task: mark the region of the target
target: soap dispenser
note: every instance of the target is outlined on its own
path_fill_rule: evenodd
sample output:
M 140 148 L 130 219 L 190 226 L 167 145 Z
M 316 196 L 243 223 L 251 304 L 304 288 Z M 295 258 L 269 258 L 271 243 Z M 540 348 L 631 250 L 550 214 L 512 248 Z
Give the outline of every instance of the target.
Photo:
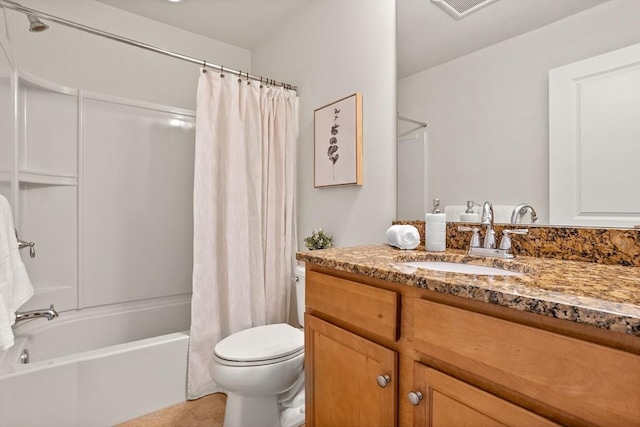
M 425 213 L 425 230 L 426 240 L 425 247 L 427 251 L 440 252 L 444 252 L 446 249 L 446 214 L 440 211 L 440 199 L 433 199 L 433 208 L 431 213 Z
M 473 201 L 469 200 L 468 202 L 467 200 L 467 208 L 465 212 L 460 214 L 460 221 L 463 222 L 468 222 L 479 223 L 480 221 L 480 217 L 478 213 L 474 213 L 473 208 L 477 204 Z

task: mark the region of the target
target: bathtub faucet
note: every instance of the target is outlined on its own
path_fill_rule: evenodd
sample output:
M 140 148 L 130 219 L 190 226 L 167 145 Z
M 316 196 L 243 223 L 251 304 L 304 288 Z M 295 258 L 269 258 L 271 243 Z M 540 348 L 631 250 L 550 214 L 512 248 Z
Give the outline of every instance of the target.
M 21 312 L 16 312 L 15 324 L 21 321 L 41 317 L 46 317 L 48 321 L 52 320 L 58 317 L 59 315 L 55 309 L 52 303 L 48 309 L 40 309 L 31 311 Z

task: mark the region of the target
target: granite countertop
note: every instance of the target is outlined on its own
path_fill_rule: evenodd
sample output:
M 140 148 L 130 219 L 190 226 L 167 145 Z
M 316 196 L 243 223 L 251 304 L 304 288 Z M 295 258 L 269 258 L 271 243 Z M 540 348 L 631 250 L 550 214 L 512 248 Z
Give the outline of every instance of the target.
M 448 249 L 445 253 L 425 252 L 422 246 L 415 250 L 400 250 L 385 244 L 378 245 L 329 249 L 297 253 L 298 260 L 330 268 L 480 301 L 632 335 L 640 337 L 640 268 L 520 256 L 513 260 L 507 260 L 466 256 L 465 251 Z M 415 269 L 397 265 L 403 261 L 450 261 L 491 266 L 524 273 L 519 276 L 486 276 Z

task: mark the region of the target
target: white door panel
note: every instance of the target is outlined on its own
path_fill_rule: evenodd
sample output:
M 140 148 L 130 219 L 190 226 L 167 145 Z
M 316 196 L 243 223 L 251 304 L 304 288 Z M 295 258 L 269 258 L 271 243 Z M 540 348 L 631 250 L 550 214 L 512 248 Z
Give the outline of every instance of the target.
M 596 226 L 632 226 L 640 223 L 640 44 L 628 47 L 554 69 L 549 71 L 550 138 L 550 223 L 557 224 Z

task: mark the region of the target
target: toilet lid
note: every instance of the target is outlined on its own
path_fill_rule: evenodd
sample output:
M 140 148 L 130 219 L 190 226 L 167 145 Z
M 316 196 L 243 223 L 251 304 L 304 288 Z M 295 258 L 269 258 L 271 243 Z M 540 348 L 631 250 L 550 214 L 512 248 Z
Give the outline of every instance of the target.
M 216 355 L 220 358 L 231 361 L 246 362 L 263 361 L 281 358 L 301 351 L 304 347 L 304 336 L 303 332 L 287 324 L 274 324 L 251 328 L 238 332 L 225 338 L 216 345 L 214 351 Z

